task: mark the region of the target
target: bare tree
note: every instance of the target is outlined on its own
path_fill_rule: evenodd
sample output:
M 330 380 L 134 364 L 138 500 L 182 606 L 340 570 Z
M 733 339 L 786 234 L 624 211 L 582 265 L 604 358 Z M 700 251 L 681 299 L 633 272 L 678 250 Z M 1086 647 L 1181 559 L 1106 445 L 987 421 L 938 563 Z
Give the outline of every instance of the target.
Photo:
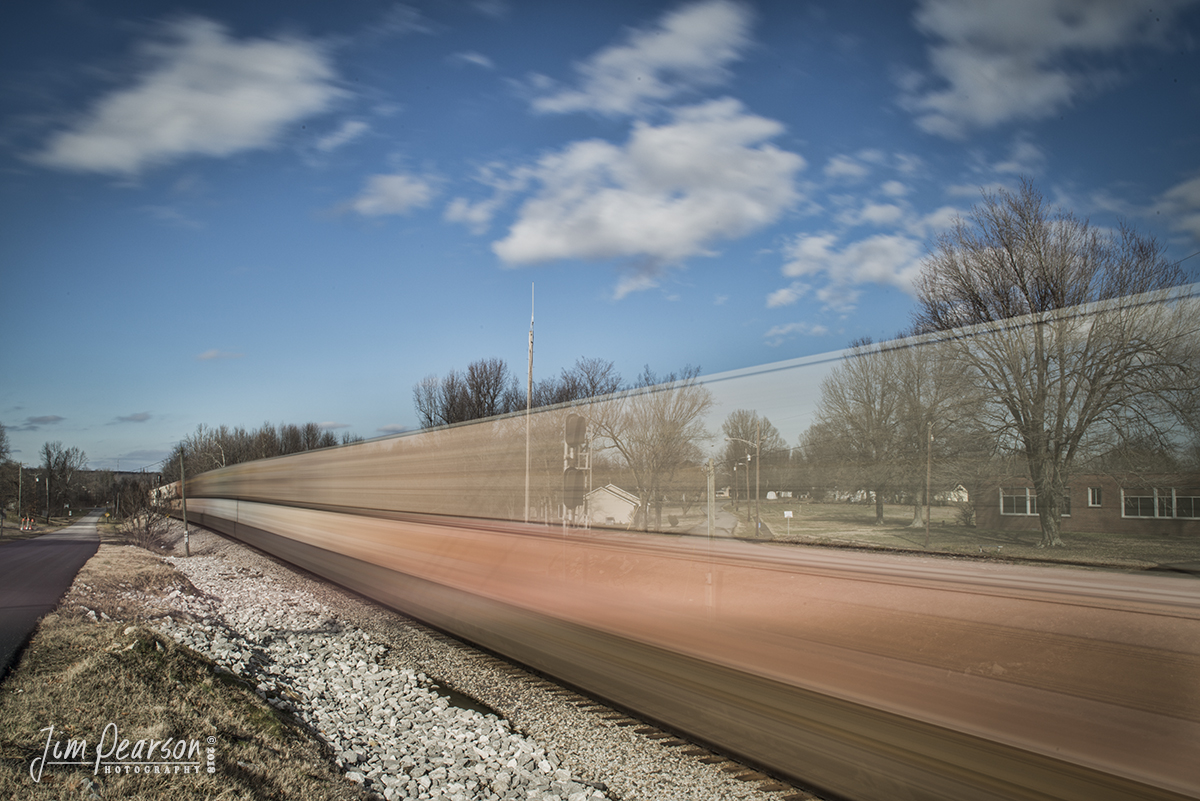
M 1169 440 L 1179 418 L 1179 397 L 1195 397 L 1197 374 L 1188 368 L 1197 346 L 1196 304 L 1180 299 L 1188 293 L 1169 291 L 1186 283 L 1180 266 L 1165 261 L 1161 244 L 1123 225 L 1114 233 L 1098 230 L 1066 211 L 1049 207 L 1030 182 L 1023 181 L 1019 190 L 985 194 L 983 202 L 938 241 L 935 251 L 926 259 L 917 285 L 919 300 L 913 323 L 918 332 L 954 332 L 945 338 L 960 363 L 988 393 L 990 422 L 998 442 L 1023 452 L 1037 496 L 1043 546 L 1061 546 L 1060 525 L 1064 494 L 1072 465 L 1085 447 L 1116 440 L 1132 428 L 1161 441 Z
M 525 392 L 502 359 L 488 358 L 472 362 L 463 373 L 453 369 L 441 378 L 431 374 L 413 386 L 413 401 L 420 426 L 424 429 L 496 416 L 526 409 Z M 563 370 L 561 375 L 543 379 L 534 386 L 532 404 L 536 408 L 598 397 L 618 391 L 621 386 L 621 378 L 610 361 L 580 358 L 571 370 Z
M 885 352 L 896 361 L 897 391 L 900 397 L 895 452 L 896 486 L 913 501 L 912 528 L 924 525 L 923 505 L 930 504 L 926 493 L 952 489 L 959 483 L 971 484 L 979 465 L 994 448 L 982 431 L 983 396 L 975 382 L 961 368 L 950 349 L 941 344 L 901 340 Z M 932 467 L 932 482 L 927 474 L 927 467 Z
M 739 409 L 730 413 L 722 425 L 722 430 L 727 440 L 722 452 L 721 462 L 732 474 L 735 463 L 751 467 L 753 477 L 753 460 L 761 455 L 762 463 L 759 467 L 761 490 L 780 489 L 783 485 L 790 450 L 784 439 L 766 417 L 760 417 L 756 411 Z
M 172 521 L 169 506 L 158 504 L 152 495 L 153 483 L 148 476 L 124 477 L 115 484 L 114 491 L 118 500 L 115 508 L 119 530 L 140 547 L 153 550 L 165 547 Z
M 899 449 L 901 442 L 899 423 L 903 407 L 898 363 L 893 354 L 871 343 L 868 338 L 854 342 L 845 360 L 826 377 L 822 384 L 813 435 L 808 444 L 810 450 L 830 460 L 829 468 L 846 486 L 874 493 L 876 524 L 884 524 L 883 507 L 885 495 L 894 488 L 899 465 Z
M 61 510 L 64 502 L 69 503 L 73 497 L 80 472 L 86 468 L 87 462 L 86 454 L 77 447 L 66 448 L 61 441 L 44 443 L 40 452 L 42 456 L 44 473 L 49 479 L 48 515 L 56 508 Z
M 161 478 L 165 483 L 178 482 L 181 458 L 187 476 L 194 476 L 207 471 L 247 461 L 320 448 L 338 446 L 338 439 L 331 431 L 323 430 L 319 424 L 310 422 L 303 425 L 283 424 L 277 427 L 267 421 L 261 428 L 249 431 L 241 427 L 231 429 L 224 425 L 214 428 L 202 424 L 198 425 L 194 433 L 186 437 L 175 446 L 171 454 L 163 463 Z
M 609 441 L 623 459 L 633 476 L 643 511 L 643 530 L 649 529 L 648 508 L 652 503 L 656 510 L 656 528 L 661 529 L 662 494 L 679 469 L 702 458 L 699 442 L 708 438 L 703 419 L 712 406 L 711 392 L 699 382 L 699 367 L 686 367 L 680 372 L 658 377 L 647 366 L 632 387 L 608 403 L 599 404 L 595 409 L 592 421 L 601 437 Z
M 588 358 L 580 357 L 571 369 L 564 369 L 559 376 L 543 379 L 535 385 L 533 395 L 533 407 L 538 408 L 588 399 L 598 398 L 618 392 L 622 386 L 621 376 L 616 370 L 613 362 L 596 358 Z
M 435 374 L 430 374 L 413 386 L 413 399 L 420 426 L 424 429 L 432 428 L 443 424 L 443 420 L 439 400 L 439 380 Z
M 467 419 L 482 419 L 514 411 L 515 378 L 511 374 L 504 360 L 495 357 L 477 360 L 468 365 L 465 375 L 466 407 Z

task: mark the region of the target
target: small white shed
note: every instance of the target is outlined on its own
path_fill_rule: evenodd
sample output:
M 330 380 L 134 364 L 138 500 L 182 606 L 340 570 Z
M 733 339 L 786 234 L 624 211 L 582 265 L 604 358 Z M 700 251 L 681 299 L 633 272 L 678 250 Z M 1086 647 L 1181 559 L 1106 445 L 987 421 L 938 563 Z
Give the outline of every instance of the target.
M 593 490 L 585 495 L 587 514 L 591 525 L 627 526 L 631 523 L 639 505 L 638 497 L 610 483 L 602 487 Z

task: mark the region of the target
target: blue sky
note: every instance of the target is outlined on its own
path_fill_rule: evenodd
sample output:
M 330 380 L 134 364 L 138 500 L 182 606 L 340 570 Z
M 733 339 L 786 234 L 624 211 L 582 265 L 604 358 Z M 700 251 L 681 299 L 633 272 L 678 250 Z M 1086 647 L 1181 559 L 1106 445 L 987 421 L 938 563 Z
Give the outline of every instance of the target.
M 1050 199 L 1105 227 L 1124 217 L 1183 259 L 1200 249 L 1200 2 L 922 0 L 918 3 L 530 2 L 179 3 L 48 0 L 11 10 L 0 36 L 0 414 L 18 459 L 32 464 L 45 440 L 85 449 L 93 468 L 150 466 L 197 426 L 313 421 L 367 438 L 413 426 L 412 387 L 420 378 L 496 355 L 524 373 L 531 282 L 537 295 L 535 378 L 558 372 L 582 356 L 610 358 L 629 380 L 646 364 L 660 373 L 695 363 L 711 374 L 836 350 L 858 336 L 890 337 L 909 323 L 912 280 L 931 241 L 981 194 L 1029 176 Z

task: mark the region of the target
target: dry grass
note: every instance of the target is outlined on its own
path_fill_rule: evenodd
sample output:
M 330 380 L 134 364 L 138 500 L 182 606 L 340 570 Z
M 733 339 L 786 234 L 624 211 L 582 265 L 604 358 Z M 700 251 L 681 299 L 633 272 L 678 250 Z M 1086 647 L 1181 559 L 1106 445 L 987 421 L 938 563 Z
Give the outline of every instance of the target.
M 340 774 L 323 745 L 291 718 L 269 706 L 238 678 L 217 670 L 209 660 L 157 633 L 147 623 L 166 612 L 161 597 L 172 591 L 197 593 L 189 581 L 147 550 L 113 543 L 110 531 L 96 556 L 86 564 L 59 608 L 44 618 L 19 664 L 0 687 L 0 798 L 27 799 L 98 798 L 159 798 L 183 801 L 206 799 L 365 799 L 371 796 Z M 54 725 L 54 740 L 87 739 L 87 758 L 94 762 L 96 745 L 108 723 L 116 724 L 122 737 L 130 740 L 175 738 L 196 739 L 216 738 L 216 772 L 165 776 L 93 774 L 93 767 L 47 766 L 37 784 L 30 777 L 30 762 L 42 754 L 47 734 L 41 730 Z
M 932 507 L 928 551 L 991 558 L 1030 560 L 1070 564 L 1147 568 L 1159 565 L 1200 561 L 1200 542 L 1181 537 L 1171 537 L 1067 532 L 1062 535 L 1065 548 L 1039 548 L 1040 531 L 1000 531 L 961 526 L 956 507 Z M 874 504 L 770 502 L 762 503 L 761 518 L 770 528 L 776 541 L 838 546 L 925 552 L 925 527 L 912 528 L 912 506 L 884 505 L 884 525 L 876 525 Z M 782 513 L 793 509 L 789 535 L 789 522 Z M 740 516 L 745 517 L 744 504 Z
M 66 518 L 51 517 L 50 522 L 46 523 L 44 518 L 37 518 L 31 531 L 20 531 L 20 520 L 8 515 L 5 520 L 3 531 L 0 535 L 0 543 L 30 539 L 65 528 L 79 521 L 80 517 Z

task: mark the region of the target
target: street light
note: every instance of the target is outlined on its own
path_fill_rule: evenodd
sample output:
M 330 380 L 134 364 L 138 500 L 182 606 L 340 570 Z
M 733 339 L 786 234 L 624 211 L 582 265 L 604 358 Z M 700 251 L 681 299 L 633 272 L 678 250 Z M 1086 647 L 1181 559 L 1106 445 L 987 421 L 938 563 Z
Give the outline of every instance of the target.
M 759 500 L 760 479 L 761 443 L 761 419 L 756 424 L 756 441 L 752 443 L 746 440 L 734 437 L 725 437 L 726 441 L 738 441 L 755 448 L 755 508 L 756 536 L 761 535 L 761 524 Z M 747 473 L 747 491 L 749 496 L 749 477 Z M 750 454 L 747 454 L 747 462 L 750 462 Z
M 736 476 L 739 465 L 736 461 L 733 465 L 734 478 L 733 487 L 733 496 L 735 504 L 735 514 L 740 511 L 739 502 L 739 490 Z

